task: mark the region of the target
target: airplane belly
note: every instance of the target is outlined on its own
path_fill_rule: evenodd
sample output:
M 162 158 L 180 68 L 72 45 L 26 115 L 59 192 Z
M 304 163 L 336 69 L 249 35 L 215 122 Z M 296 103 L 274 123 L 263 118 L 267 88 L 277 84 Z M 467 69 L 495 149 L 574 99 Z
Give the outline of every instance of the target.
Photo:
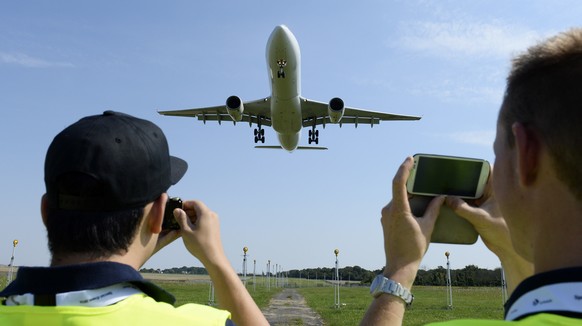
M 272 98 L 271 105 L 271 121 L 273 129 L 277 132 L 285 134 L 298 133 L 302 127 L 302 120 L 300 100 L 298 96 L 289 100 L 281 100 L 276 98 Z
M 278 136 L 281 147 L 290 152 L 291 152 L 297 148 L 299 141 L 300 137 L 300 133 L 296 133 L 278 133 Z
M 296 73 L 290 74 L 289 78 L 282 80 L 283 79 L 272 78 L 271 81 L 272 96 L 277 97 L 284 100 L 291 99 L 298 96 L 300 87 L 298 78 Z

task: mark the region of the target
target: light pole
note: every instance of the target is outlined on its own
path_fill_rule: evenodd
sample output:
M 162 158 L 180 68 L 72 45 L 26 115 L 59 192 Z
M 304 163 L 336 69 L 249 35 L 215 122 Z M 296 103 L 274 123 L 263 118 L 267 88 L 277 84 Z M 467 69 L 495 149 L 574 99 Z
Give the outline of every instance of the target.
M 336 258 L 335 261 L 335 277 L 336 281 L 334 287 L 334 303 L 337 310 L 340 306 L 340 302 L 339 285 L 340 284 L 339 279 L 338 258 L 339 250 L 335 249 L 334 252 Z
M 253 274 L 253 291 L 256 291 L 256 259 L 254 259 Z
M 507 292 L 507 285 L 504 270 L 502 266 L 501 269 L 501 285 L 503 306 L 507 300 L 508 295 Z
M 13 276 L 13 270 L 14 266 L 13 265 L 14 259 L 15 249 L 18 244 L 19 241 L 16 239 L 14 240 L 13 241 L 13 248 L 11 258 L 9 265 L 9 271 L 8 273 L 6 286 L 8 286 L 12 280 Z
M 247 257 L 248 247 L 244 246 L 246 247 L 243 247 L 243 282 L 246 288 L 247 267 Z
M 267 266 L 267 288 L 270 292 L 271 283 L 270 285 L 270 276 L 271 272 L 270 265 L 271 261 L 269 260 L 268 259 Z
M 215 293 L 213 284 L 212 280 L 210 281 L 209 296 L 208 305 L 210 306 L 214 306 L 215 304 Z
M 450 263 L 449 258 L 450 254 L 448 251 L 444 253 L 447 259 L 447 274 L 446 278 L 447 292 L 447 301 L 448 309 L 452 309 L 453 302 L 452 301 L 452 286 L 450 272 Z

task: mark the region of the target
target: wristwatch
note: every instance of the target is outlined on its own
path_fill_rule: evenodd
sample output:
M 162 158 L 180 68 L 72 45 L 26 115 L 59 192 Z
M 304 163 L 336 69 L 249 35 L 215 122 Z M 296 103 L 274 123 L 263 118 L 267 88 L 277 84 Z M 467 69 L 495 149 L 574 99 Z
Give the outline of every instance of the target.
M 371 295 L 376 298 L 382 294 L 385 293 L 396 296 L 404 301 L 408 306 L 412 304 L 414 297 L 409 290 L 397 282 L 385 277 L 382 275 L 377 275 L 374 279 L 371 285 L 370 292 Z

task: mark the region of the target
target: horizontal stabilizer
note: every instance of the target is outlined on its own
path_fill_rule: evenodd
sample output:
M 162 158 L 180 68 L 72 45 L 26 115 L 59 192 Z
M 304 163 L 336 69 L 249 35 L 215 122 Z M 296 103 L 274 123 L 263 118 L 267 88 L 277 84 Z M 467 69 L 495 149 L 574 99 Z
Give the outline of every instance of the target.
M 295 149 L 297 150 L 328 150 L 328 148 L 326 147 L 312 147 L 300 146 Z M 284 149 L 280 146 L 255 146 L 255 148 L 270 149 Z

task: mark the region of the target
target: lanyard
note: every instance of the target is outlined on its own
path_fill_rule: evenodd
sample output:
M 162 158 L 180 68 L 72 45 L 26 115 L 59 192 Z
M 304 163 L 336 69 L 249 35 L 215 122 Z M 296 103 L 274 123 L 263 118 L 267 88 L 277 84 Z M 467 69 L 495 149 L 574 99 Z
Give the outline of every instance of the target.
M 554 311 L 582 313 L 582 283 L 578 282 L 570 282 L 568 283 L 561 283 L 543 286 L 524 294 L 515 301 L 508 310 L 505 320 L 515 320 L 523 316 L 541 312 L 550 312 Z
M 143 292 L 129 283 L 121 283 L 102 288 L 87 290 L 58 293 L 54 295 L 54 306 L 74 306 L 97 307 L 102 307 L 111 305 L 125 299 L 129 296 Z M 35 305 L 35 295 L 30 293 L 25 294 L 9 296 L 6 301 L 6 305 L 10 306 L 19 305 Z

